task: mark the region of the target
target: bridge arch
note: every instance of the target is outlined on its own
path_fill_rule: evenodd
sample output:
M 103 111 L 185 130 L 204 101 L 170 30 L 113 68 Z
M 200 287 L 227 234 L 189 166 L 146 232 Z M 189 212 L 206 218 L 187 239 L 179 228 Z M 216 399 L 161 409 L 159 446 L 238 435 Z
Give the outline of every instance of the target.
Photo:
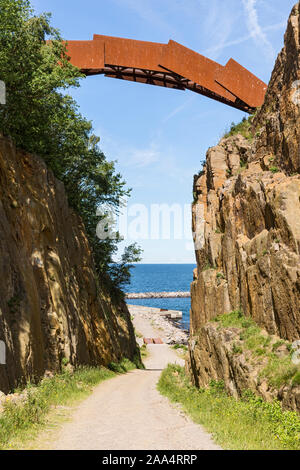
M 67 41 L 67 51 L 71 63 L 79 68 L 87 76 L 103 74 L 107 77 L 121 79 L 180 90 L 189 90 L 205 96 L 245 112 L 250 113 L 254 112 L 256 108 L 262 106 L 267 88 L 266 84 L 242 66 L 232 58 L 223 66 L 184 46 L 172 40 L 165 44 L 141 41 L 94 34 L 93 40 L 79 41 Z

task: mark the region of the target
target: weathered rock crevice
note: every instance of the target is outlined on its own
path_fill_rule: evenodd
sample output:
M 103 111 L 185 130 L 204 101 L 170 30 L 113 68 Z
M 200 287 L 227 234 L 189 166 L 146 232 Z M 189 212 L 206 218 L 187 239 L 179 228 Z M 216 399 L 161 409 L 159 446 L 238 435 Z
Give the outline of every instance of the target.
M 0 365 L 0 391 L 8 392 L 25 381 L 38 379 L 47 371 L 56 372 L 60 370 L 62 358 L 68 360 L 71 365 L 106 365 L 125 356 L 132 360 L 137 353 L 134 332 L 125 302 L 117 298 L 112 298 L 101 281 L 96 278 L 90 249 L 82 221 L 68 205 L 63 184 L 54 177 L 40 158 L 18 151 L 8 139 L 0 138 L 0 293 L 0 339 L 6 343 L 6 365 Z

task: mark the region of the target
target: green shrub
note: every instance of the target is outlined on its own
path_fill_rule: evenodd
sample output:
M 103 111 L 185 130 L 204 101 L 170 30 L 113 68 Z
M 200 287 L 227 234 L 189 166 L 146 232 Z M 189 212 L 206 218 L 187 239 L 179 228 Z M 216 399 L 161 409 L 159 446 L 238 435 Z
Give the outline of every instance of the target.
M 247 119 L 248 118 L 243 118 L 243 120 L 239 123 L 238 124 L 232 123 L 229 131 L 224 134 L 224 137 L 227 138 L 235 135 L 240 134 L 248 140 L 250 141 L 253 139 L 253 135 L 251 130 L 251 126 L 252 116 L 251 116 Z
M 182 344 L 176 344 L 171 347 L 176 350 L 181 349 L 185 351 L 189 350 L 188 349 L 188 347 L 186 345 Z
M 128 281 L 131 263 L 139 261 L 141 252 L 137 245 L 130 245 L 119 264 L 114 264 L 113 260 L 120 238 L 99 240 L 96 233 L 96 226 L 105 215 L 97 215 L 97 208 L 103 204 L 108 204 L 117 213 L 120 199 L 130 194 L 125 182 L 115 168 L 115 163 L 108 161 L 99 146 L 100 139 L 93 134 L 92 123 L 80 114 L 78 104 L 65 92 L 71 87 L 78 87 L 84 76 L 69 62 L 65 44 L 57 30 L 52 27 L 49 14 L 35 15 L 28 0 L 0 0 L 0 78 L 6 85 L 6 106 L 0 106 L 0 131 L 5 136 L 10 136 L 18 148 L 40 156 L 53 171 L 56 177 L 64 183 L 69 203 L 82 218 L 92 250 L 96 270 L 103 282 L 114 291 Z M 17 308 L 14 303 L 11 308 Z
M 125 373 L 136 368 L 136 365 L 126 358 L 125 358 L 120 362 L 119 363 L 113 362 L 109 363 L 108 368 L 110 370 L 116 373 L 121 373 L 119 374 Z
M 273 167 L 270 167 L 270 171 L 275 174 L 276 173 L 280 171 L 281 170 L 277 167 L 275 166 L 271 166 Z
M 62 367 L 66 367 L 69 363 L 69 360 L 65 357 L 64 357 L 61 362 Z
M 223 380 L 217 381 L 219 380 L 211 380 L 208 389 L 211 394 L 216 396 L 221 395 L 223 395 L 225 392 L 225 385 Z
M 147 349 L 147 345 L 145 344 L 144 344 L 140 347 L 141 358 L 144 359 L 147 357 L 148 357 L 149 353 Z

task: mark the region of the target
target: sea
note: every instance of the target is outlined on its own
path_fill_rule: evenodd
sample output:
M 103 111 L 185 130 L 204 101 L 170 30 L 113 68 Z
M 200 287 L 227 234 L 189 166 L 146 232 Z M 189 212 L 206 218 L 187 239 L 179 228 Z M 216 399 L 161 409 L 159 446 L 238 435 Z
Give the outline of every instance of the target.
M 130 284 L 125 286 L 124 291 L 137 293 L 150 292 L 167 292 L 190 291 L 190 285 L 193 279 L 193 270 L 197 266 L 194 264 L 136 264 L 131 272 L 131 280 Z M 189 330 L 190 310 L 190 298 L 162 298 L 160 299 L 128 299 L 127 304 L 147 306 L 166 309 L 183 311 L 182 319 L 178 324 L 179 327 Z

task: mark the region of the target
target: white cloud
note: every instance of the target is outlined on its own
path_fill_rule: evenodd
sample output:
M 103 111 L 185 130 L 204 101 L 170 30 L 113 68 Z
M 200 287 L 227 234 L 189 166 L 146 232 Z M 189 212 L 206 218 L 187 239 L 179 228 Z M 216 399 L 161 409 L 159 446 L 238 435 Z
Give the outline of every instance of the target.
M 166 116 L 162 121 L 164 123 L 168 121 L 173 118 L 173 117 L 179 113 L 191 103 L 195 98 L 193 97 L 189 97 L 184 103 L 177 107 Z
M 249 40 L 253 38 L 253 33 L 251 33 L 230 41 L 229 41 L 221 45 L 217 45 L 211 48 L 208 49 L 203 53 L 208 55 L 218 50 L 222 50 L 227 47 L 238 45 Z M 284 28 L 286 25 L 286 21 L 278 23 L 262 28 L 262 30 L 265 34 L 265 32 L 278 30 Z
M 137 168 L 143 168 L 152 164 L 158 161 L 160 157 L 160 152 L 156 149 L 154 144 L 151 144 L 149 148 L 143 149 L 135 149 L 128 152 L 128 158 L 129 156 L 128 162 L 125 166 L 133 166 Z
M 268 39 L 263 28 L 259 24 L 257 11 L 256 6 L 257 0 L 243 0 L 243 4 L 245 9 L 246 15 L 246 19 L 248 30 L 251 36 L 255 41 L 263 50 L 265 54 L 268 58 L 273 61 L 275 56 L 275 52 L 271 43 Z
M 227 2 L 221 2 L 218 0 L 211 0 L 208 9 L 207 6 L 207 2 L 201 2 L 203 7 L 203 11 L 205 11 L 205 21 L 201 25 L 207 41 L 211 44 L 219 45 L 217 47 L 213 47 L 212 59 L 217 60 L 222 51 L 224 45 L 230 36 L 236 19 L 228 7 Z M 197 13 L 195 11 L 195 17 L 197 17 Z

